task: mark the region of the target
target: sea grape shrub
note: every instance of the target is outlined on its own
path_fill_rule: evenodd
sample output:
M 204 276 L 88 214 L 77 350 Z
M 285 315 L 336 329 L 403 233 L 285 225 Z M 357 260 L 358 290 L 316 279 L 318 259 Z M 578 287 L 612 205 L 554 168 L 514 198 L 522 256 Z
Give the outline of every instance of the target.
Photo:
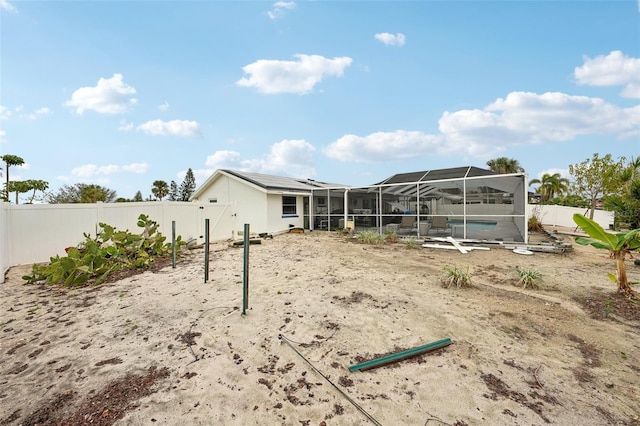
M 124 268 L 132 269 L 141 268 L 149 268 L 153 263 L 155 259 L 170 255 L 172 250 L 171 243 L 166 243 L 166 237 L 158 231 L 159 224 L 142 213 L 138 218 L 137 225 L 144 230 L 139 234 L 134 234 L 128 231 L 119 231 L 114 227 L 104 223 L 99 223 L 100 230 L 95 239 L 88 234 L 84 233 L 85 240 L 81 242 L 75 247 L 69 247 L 65 249 L 67 255 L 51 257 L 49 264 L 43 265 L 34 264 L 32 268 L 32 274 L 22 278 L 30 283 L 45 281 L 50 284 L 61 283 L 65 286 L 80 286 L 91 280 L 97 285 L 105 281 L 111 272 Z M 180 248 L 186 244 L 179 235 L 176 239 L 176 254 L 180 255 Z

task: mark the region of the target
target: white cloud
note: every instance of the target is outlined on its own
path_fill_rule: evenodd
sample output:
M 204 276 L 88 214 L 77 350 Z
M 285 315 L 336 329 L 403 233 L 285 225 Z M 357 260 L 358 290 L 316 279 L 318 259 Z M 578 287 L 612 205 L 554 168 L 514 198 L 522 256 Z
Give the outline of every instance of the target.
M 121 166 L 121 170 L 125 172 L 129 172 L 137 174 L 142 174 L 146 173 L 149 169 L 150 165 L 146 163 L 132 163 L 132 164 Z
M 375 34 L 374 38 L 386 45 L 393 46 L 403 46 L 405 43 L 405 35 L 401 33 L 392 34 L 388 32 Z
M 120 131 L 129 131 L 133 130 L 134 126 L 134 124 L 125 120 L 121 120 L 118 129 Z
M 169 103 L 167 101 L 163 101 L 165 102 L 159 105 L 158 106 L 158 110 L 163 111 L 163 112 L 168 110 L 169 108 Z
M 452 113 L 445 112 L 439 122 L 441 132 L 445 137 L 452 150 L 465 150 L 471 154 L 479 154 L 466 148 L 467 144 L 476 144 L 481 149 L 517 145 L 567 141 L 583 135 L 602 134 L 613 134 L 622 137 L 624 133 L 632 131 L 640 125 L 640 106 L 629 108 L 621 108 L 608 103 L 601 99 L 582 96 L 573 96 L 556 92 L 540 94 L 525 92 L 512 92 L 506 98 L 497 100 L 482 110 L 463 110 Z
M 6 138 L 6 133 L 5 131 L 0 129 L 0 143 L 5 142 Z
M 336 160 L 377 162 L 399 160 L 428 155 L 453 155 L 486 159 L 505 151 L 510 146 L 560 142 L 572 140 L 580 136 L 600 134 L 607 134 L 621 139 L 638 135 L 640 127 L 640 105 L 628 108 L 621 108 L 600 99 L 556 93 L 543 93 L 513 92 L 480 109 L 445 112 L 439 121 L 440 134 L 432 135 L 416 131 L 377 132 L 367 136 L 345 135 L 323 149 L 324 154 Z
M 553 175 L 557 173 L 560 174 L 561 179 L 562 178 L 571 179 L 571 176 L 568 169 L 555 168 L 551 168 L 546 170 L 541 171 L 536 175 L 537 179 L 541 179 L 544 174 Z
M 50 108 L 46 107 L 42 107 L 27 115 L 26 118 L 30 120 L 35 120 L 41 116 L 50 114 L 51 112 Z
M 86 164 L 72 169 L 71 174 L 80 178 L 89 178 L 97 176 L 126 172 L 140 174 L 145 173 L 151 167 L 145 163 L 132 163 L 134 164 L 119 166 L 121 165 L 108 165 L 100 166 L 93 164 Z
M 315 85 L 322 81 L 325 76 L 334 76 L 341 77 L 345 69 L 351 65 L 352 59 L 348 57 L 336 57 L 332 59 L 317 55 L 298 54 L 294 56 L 298 61 L 264 60 L 260 60 L 245 66 L 242 71 L 250 77 L 244 77 L 236 82 L 237 86 L 248 87 L 256 87 L 260 93 L 269 94 L 289 93 L 296 94 L 306 94 L 312 91 Z
M 226 150 L 220 150 L 222 151 L 217 151 L 213 154 L 207 157 L 205 164 L 208 167 L 215 169 L 224 169 L 228 168 L 233 169 L 242 169 L 246 164 L 242 158 L 241 154 L 239 152 Z
M 12 114 L 12 112 L 9 108 L 3 107 L 5 106 L 0 105 L 0 120 L 6 120 L 10 118 Z
M 631 58 L 619 51 L 613 51 L 606 55 L 601 55 L 594 58 L 585 57 L 583 65 L 575 68 L 574 75 L 579 85 L 602 86 L 625 86 L 620 95 L 627 98 L 640 98 L 640 58 Z
M 272 6 L 272 10 L 268 11 L 267 14 L 271 19 L 276 19 L 284 15 L 286 11 L 294 9 L 296 5 L 294 1 L 277 1 Z
M 303 140 L 284 140 L 272 145 L 269 152 L 263 158 L 253 159 L 243 159 L 241 154 L 235 151 L 217 151 L 206 159 L 205 164 L 209 169 L 198 171 L 205 179 L 218 169 L 231 169 L 261 173 L 307 178 L 315 176 L 316 172 L 313 161 L 314 146 Z
M 152 120 L 138 126 L 137 130 L 142 131 L 148 134 L 157 135 L 188 136 L 196 136 L 199 132 L 199 123 L 195 121 L 179 120 L 174 120 L 166 122 L 158 119 L 159 120 Z
M 12 5 L 6 0 L 0 0 L 0 10 L 3 10 L 12 13 L 16 13 L 18 12 L 17 8 L 16 8 Z
M 371 162 L 405 160 L 431 154 L 436 150 L 441 149 L 442 143 L 441 138 L 436 135 L 430 135 L 417 131 L 398 130 L 393 132 L 377 132 L 363 137 L 354 135 L 347 135 L 343 136 L 323 149 L 324 154 L 330 158 L 342 161 L 355 162 Z
M 73 93 L 71 98 L 64 105 L 75 108 L 76 113 L 81 115 L 87 110 L 91 110 L 105 114 L 116 114 L 126 112 L 133 105 L 137 103 L 137 99 L 132 97 L 136 92 L 135 88 L 124 83 L 122 74 L 114 74 L 110 79 L 100 78 L 96 86 L 92 87 L 81 87 Z

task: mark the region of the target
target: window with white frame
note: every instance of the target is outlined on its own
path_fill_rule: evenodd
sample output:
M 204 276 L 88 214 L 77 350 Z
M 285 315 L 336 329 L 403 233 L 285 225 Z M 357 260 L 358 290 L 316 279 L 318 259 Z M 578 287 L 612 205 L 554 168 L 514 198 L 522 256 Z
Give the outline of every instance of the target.
M 283 196 L 282 199 L 282 214 L 285 215 L 293 215 L 297 214 L 297 197 L 293 196 Z

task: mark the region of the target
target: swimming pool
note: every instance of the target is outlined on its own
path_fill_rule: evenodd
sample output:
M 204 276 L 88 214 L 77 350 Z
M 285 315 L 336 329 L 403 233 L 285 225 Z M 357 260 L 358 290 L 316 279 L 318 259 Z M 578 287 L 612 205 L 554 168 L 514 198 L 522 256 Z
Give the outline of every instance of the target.
M 489 231 L 494 230 L 498 222 L 492 221 L 467 221 L 466 223 L 467 227 L 467 231 L 474 231 L 478 230 Z M 456 226 L 461 226 L 465 223 L 461 220 L 450 220 L 446 223 L 451 226 L 455 225 Z

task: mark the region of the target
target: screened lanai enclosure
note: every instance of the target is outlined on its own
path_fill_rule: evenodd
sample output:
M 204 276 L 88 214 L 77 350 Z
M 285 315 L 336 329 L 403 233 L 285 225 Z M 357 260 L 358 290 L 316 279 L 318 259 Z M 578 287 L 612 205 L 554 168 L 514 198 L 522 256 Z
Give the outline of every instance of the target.
M 460 167 L 447 169 L 397 174 L 379 183 L 364 187 L 332 187 L 313 190 L 308 203 L 313 208 L 305 208 L 305 221 L 310 229 L 321 230 L 340 230 L 349 228 L 356 232 L 368 230 L 383 234 L 393 232 L 399 235 L 419 238 L 452 236 L 457 239 L 527 242 L 527 182 L 525 173 L 501 174 L 475 167 Z

